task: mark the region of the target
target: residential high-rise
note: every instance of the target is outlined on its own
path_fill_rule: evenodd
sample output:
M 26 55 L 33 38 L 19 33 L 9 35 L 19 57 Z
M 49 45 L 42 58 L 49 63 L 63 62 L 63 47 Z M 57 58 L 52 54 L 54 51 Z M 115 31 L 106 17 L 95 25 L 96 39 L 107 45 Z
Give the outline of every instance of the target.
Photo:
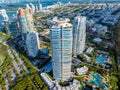
M 16 37 L 20 34 L 19 31 L 18 24 L 18 20 L 16 19 L 11 19 L 13 20 L 9 21 L 9 26 L 10 34 L 14 36 L 15 37 Z
M 4 24 L 6 32 L 6 33 L 10 34 L 9 25 L 9 18 L 7 14 L 5 9 L 1 9 L 3 10 L 0 10 L 0 16 L 1 14 L 4 20 Z
M 61 21 L 57 21 L 57 24 L 53 26 L 52 27 L 50 30 L 51 41 L 52 53 L 52 58 L 53 74 L 54 78 L 59 81 L 60 80 L 65 81 L 69 79 L 70 79 L 71 74 L 71 70 L 72 54 L 72 28 L 73 30 L 72 26 L 73 28 L 72 24 L 60 20 Z
M 32 14 L 28 8 L 24 9 L 19 8 L 18 11 L 18 19 L 21 33 L 24 34 L 29 33 L 27 32 L 31 32 L 35 30 L 33 20 Z
M 28 56 L 32 57 L 36 57 L 36 56 L 38 53 L 39 46 L 39 42 L 38 33 L 34 32 L 31 32 L 27 34 L 26 41 L 27 50 L 28 52 Z
M 26 9 L 19 9 L 18 12 L 18 19 L 21 33 L 24 41 L 25 41 L 27 50 L 28 56 L 32 57 L 36 57 L 37 54 L 39 49 L 39 42 L 38 35 L 35 31 L 33 20 L 32 14 L 28 8 Z
M 39 11 L 42 11 L 43 8 L 41 2 L 40 4 L 40 0 L 38 0 L 38 5 L 39 3 L 38 8 L 39 6 Z
M 1 9 L 3 10 L 0 10 L 0 15 L 2 15 L 4 21 L 4 25 L 6 33 L 12 35 L 16 37 L 18 34 L 19 36 L 19 31 L 18 27 L 17 20 L 18 19 L 14 18 L 10 20 L 9 19 L 8 15 L 7 14 L 5 9 Z
M 80 16 L 78 16 L 74 18 L 74 22 L 73 33 L 73 54 L 76 58 L 76 55 L 82 54 L 85 48 L 86 34 L 86 17 Z
M 35 10 L 35 6 L 31 3 L 30 4 L 26 4 L 26 7 L 29 9 L 32 14 L 34 14 Z

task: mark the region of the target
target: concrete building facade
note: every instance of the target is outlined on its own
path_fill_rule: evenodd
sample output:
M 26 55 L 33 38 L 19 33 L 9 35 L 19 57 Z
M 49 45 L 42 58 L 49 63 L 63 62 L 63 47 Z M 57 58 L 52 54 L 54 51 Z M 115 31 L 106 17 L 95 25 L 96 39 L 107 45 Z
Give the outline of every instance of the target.
M 22 33 L 26 33 L 31 32 L 35 30 L 33 20 L 32 14 L 28 8 L 24 9 L 19 8 L 18 11 L 18 18 L 20 29 L 21 34 Z
M 70 79 L 71 74 L 71 70 L 72 54 L 72 31 L 73 27 L 72 29 L 73 26 L 69 23 L 60 23 L 56 22 L 59 23 L 53 26 L 52 27 L 50 30 L 51 40 L 52 54 L 52 58 L 53 74 L 54 78 L 59 81 L 60 80 L 65 81 L 69 79 Z
M 25 42 L 27 50 L 28 56 L 32 57 L 36 57 L 37 56 L 40 44 L 39 43 L 38 33 L 36 32 L 35 31 L 33 20 L 32 13 L 29 8 L 25 8 L 27 9 L 18 9 L 18 16 L 19 26 L 22 37 Z
M 26 43 L 28 54 L 28 56 L 32 57 L 36 57 L 37 53 L 38 55 L 39 44 L 39 40 L 38 33 L 34 32 L 31 32 L 27 34 L 26 39 Z
M 75 57 L 80 54 L 82 54 L 85 49 L 86 33 L 86 17 L 80 16 L 78 16 L 74 18 L 74 22 L 73 33 L 73 54 Z

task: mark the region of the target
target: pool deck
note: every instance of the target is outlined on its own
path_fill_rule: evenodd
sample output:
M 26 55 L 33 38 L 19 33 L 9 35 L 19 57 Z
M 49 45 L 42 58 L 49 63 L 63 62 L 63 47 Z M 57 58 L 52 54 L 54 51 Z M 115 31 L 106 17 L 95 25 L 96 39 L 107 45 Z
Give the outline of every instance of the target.
M 94 83 L 94 86 L 97 87 L 103 87 L 105 89 L 103 90 L 108 90 L 108 88 L 106 84 L 107 80 L 106 82 L 106 79 L 99 74 L 97 73 L 93 73 L 89 74 L 89 75 L 85 77 L 85 81 L 86 79 L 87 83 L 91 84 Z
M 104 56 L 97 56 L 97 60 L 96 63 L 101 63 L 99 64 L 104 65 L 104 63 L 108 61 L 108 57 Z

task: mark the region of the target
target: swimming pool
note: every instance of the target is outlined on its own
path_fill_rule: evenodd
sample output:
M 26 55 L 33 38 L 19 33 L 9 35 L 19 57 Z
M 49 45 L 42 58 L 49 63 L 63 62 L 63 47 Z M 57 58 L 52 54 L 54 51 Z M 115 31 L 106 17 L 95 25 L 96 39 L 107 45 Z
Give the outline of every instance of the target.
M 93 74 L 90 74 L 90 77 L 93 78 L 89 80 L 90 83 L 94 83 L 96 86 L 100 86 L 100 81 L 102 80 L 102 76 L 101 78 L 98 74 L 91 73 Z
M 0 38 L 0 42 L 2 42 L 3 38 L 1 36 Z
M 95 86 L 99 87 L 103 87 L 105 89 L 103 90 L 108 90 L 108 88 L 106 84 L 102 82 L 103 78 L 98 74 L 92 73 L 90 75 L 91 79 L 87 81 L 90 83 L 94 83 Z
M 99 64 L 104 65 L 104 63 L 109 59 L 107 57 L 103 56 L 97 56 L 97 60 L 96 63 L 101 63 Z

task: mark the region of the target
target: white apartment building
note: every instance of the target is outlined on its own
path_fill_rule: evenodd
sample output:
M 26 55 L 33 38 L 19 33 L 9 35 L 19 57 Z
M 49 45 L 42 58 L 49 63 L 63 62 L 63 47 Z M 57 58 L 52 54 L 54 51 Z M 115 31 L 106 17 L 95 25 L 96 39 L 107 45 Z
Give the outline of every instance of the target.
M 86 17 L 80 16 L 78 16 L 74 18 L 74 22 L 73 33 L 73 54 L 76 58 L 76 55 L 82 54 L 85 48 L 86 34 Z
M 50 30 L 51 40 L 52 54 L 52 58 L 53 74 L 54 78 L 59 81 L 60 80 L 61 80 L 65 81 L 69 79 L 71 75 L 71 70 L 72 54 L 72 31 L 73 27 L 72 24 L 63 21 L 62 23 L 62 19 L 56 22 L 58 23 L 53 26 L 52 27 Z

